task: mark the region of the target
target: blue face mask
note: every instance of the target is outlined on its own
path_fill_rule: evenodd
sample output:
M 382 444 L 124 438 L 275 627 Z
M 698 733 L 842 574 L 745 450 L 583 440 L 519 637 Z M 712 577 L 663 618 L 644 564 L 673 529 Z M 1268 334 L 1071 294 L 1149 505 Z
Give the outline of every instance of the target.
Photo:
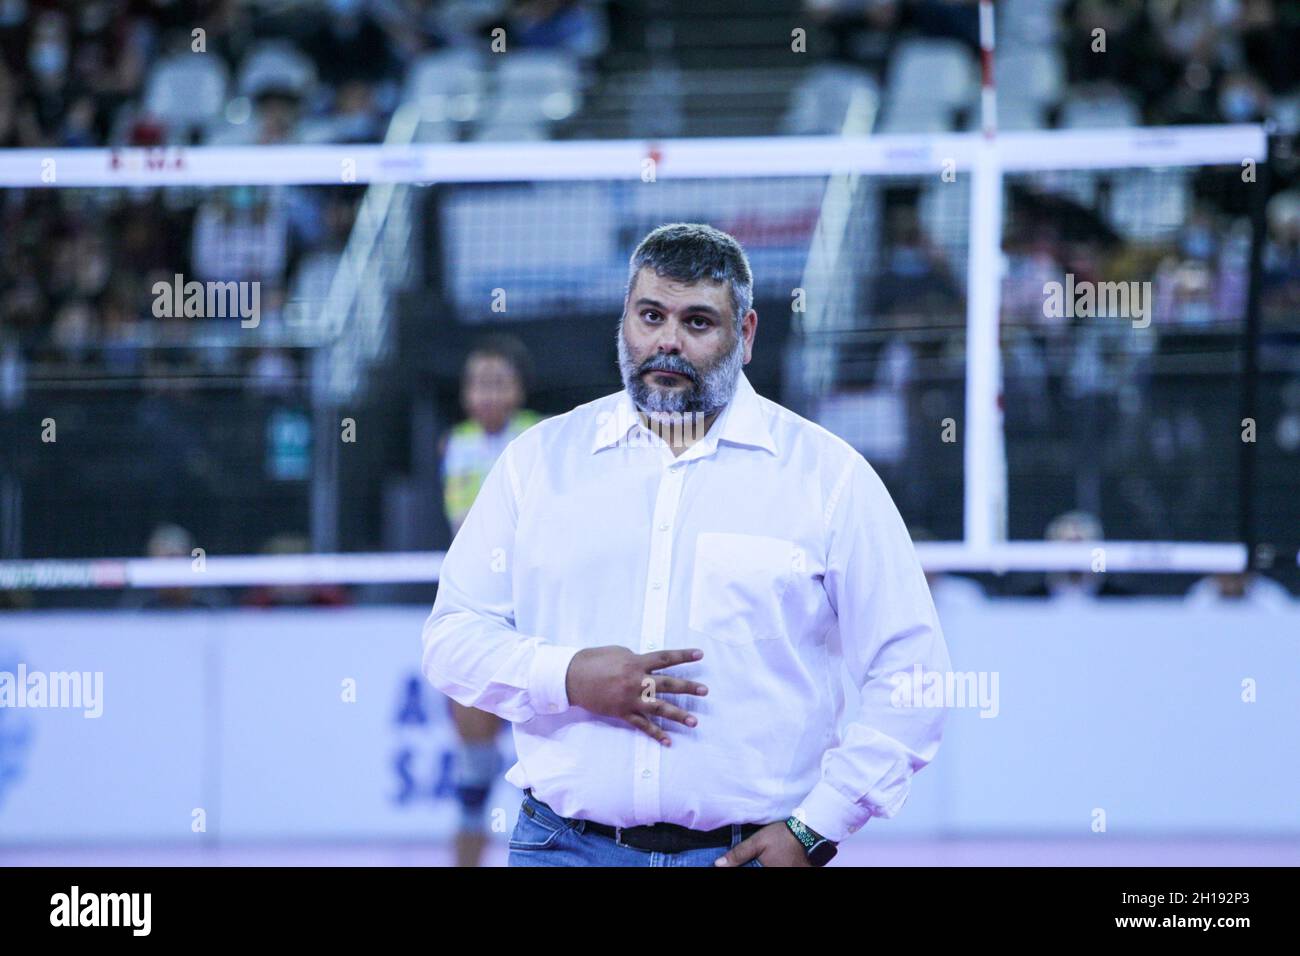
M 928 263 L 923 253 L 917 248 L 906 246 L 899 246 L 890 251 L 890 269 L 897 275 L 914 278 L 925 275 L 928 270 Z
M 61 146 L 69 148 L 74 148 L 91 147 L 96 145 L 95 137 L 91 131 L 72 129 L 64 133 L 61 142 Z
M 29 63 L 34 71 L 43 76 L 50 76 L 59 74 L 65 68 L 67 61 L 67 51 L 65 47 L 57 42 L 43 41 L 34 46 L 30 52 Z
M 1180 303 L 1176 306 L 1177 322 L 1192 325 L 1203 325 L 1212 322 L 1215 315 L 1215 311 L 1212 302 L 1199 300 Z
M 1231 122 L 1247 122 L 1258 113 L 1254 95 L 1246 89 L 1241 87 L 1236 87 L 1225 92 L 1221 99 L 1220 107 L 1225 118 Z
M 1207 259 L 1211 257 L 1214 251 L 1214 237 L 1208 229 L 1200 228 L 1193 228 L 1184 233 L 1181 239 L 1180 246 L 1183 254 L 1190 258 L 1201 259 Z

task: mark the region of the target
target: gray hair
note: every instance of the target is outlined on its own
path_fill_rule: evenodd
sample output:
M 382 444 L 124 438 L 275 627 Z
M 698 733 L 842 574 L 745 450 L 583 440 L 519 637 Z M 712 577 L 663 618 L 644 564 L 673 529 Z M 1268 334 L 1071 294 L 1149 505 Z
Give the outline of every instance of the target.
M 658 227 L 645 236 L 631 256 L 624 297 L 625 307 L 637 276 L 643 267 L 651 267 L 658 275 L 691 285 L 705 279 L 728 284 L 736 328 L 740 328 L 743 317 L 752 308 L 753 298 L 752 273 L 744 250 L 731 235 L 701 223 L 672 223 Z
M 1103 539 L 1103 530 L 1100 520 L 1090 512 L 1079 510 L 1073 510 L 1061 514 L 1052 519 L 1045 532 L 1045 539 L 1050 541 L 1061 540 L 1069 540 L 1068 535 L 1072 532 L 1078 533 L 1086 540 L 1098 541 Z

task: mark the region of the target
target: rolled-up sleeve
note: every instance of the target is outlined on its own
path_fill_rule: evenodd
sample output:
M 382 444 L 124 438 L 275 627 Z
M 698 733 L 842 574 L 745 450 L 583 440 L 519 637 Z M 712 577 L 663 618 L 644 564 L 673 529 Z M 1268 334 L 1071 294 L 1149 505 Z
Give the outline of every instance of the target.
M 523 634 L 516 630 L 511 568 L 515 555 L 520 485 L 514 457 L 516 443 L 512 441 L 494 463 L 442 563 L 436 600 L 422 630 L 422 671 L 434 686 L 460 704 L 490 712 L 511 722 L 526 722 L 540 714 L 560 714 L 569 708 L 565 681 L 569 663 L 580 648 L 556 646 L 540 636 Z
M 859 829 L 871 816 L 893 817 L 907 800 L 913 775 L 936 757 L 946 717 L 945 706 L 913 706 L 912 694 L 897 694 L 900 673 L 912 680 L 919 665 L 922 674 L 935 673 L 942 685 L 952 666 L 926 579 L 905 525 L 885 486 L 864 458 L 855 451 L 839 476 L 826 503 L 829 540 L 823 586 L 838 618 L 838 632 L 844 663 L 855 686 L 861 690 L 859 709 L 843 731 L 839 743 L 822 755 L 821 778 L 796 811 L 810 828 L 837 843 Z

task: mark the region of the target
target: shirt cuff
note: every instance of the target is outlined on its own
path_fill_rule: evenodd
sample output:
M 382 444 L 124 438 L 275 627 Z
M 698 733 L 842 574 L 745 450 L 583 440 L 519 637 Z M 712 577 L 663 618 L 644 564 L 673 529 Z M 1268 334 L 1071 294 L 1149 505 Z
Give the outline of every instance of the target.
M 528 690 L 530 703 L 536 715 L 553 715 L 562 713 L 570 707 L 566 685 L 567 670 L 572 659 L 581 648 L 559 646 L 543 642 L 536 646 L 528 677 Z
M 860 829 L 872 815 L 871 810 L 855 803 L 824 781 L 820 781 L 801 804 L 803 822 L 814 831 L 832 842 L 839 843 Z

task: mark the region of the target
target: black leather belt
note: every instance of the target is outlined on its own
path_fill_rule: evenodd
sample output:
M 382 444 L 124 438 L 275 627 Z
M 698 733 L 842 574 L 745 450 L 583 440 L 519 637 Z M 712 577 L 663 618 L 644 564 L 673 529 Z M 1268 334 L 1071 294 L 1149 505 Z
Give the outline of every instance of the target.
M 623 845 L 644 851 L 671 853 L 694 849 L 717 848 L 728 848 L 732 845 L 733 826 L 726 825 L 707 831 L 696 830 L 670 823 L 660 823 L 623 828 L 590 821 L 562 817 L 528 790 L 530 798 L 556 815 L 586 832 L 596 833 L 610 838 Z M 763 824 L 746 823 L 741 825 L 741 839 L 747 839 L 762 828 Z

